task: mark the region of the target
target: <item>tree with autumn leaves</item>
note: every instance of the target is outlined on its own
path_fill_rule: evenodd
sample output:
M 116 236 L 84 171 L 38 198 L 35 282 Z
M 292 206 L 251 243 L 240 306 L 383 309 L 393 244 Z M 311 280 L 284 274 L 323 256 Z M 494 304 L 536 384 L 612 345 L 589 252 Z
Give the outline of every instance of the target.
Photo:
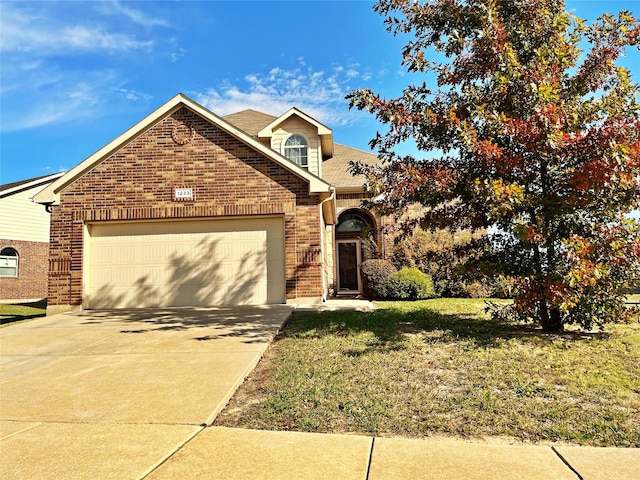
M 569 323 L 588 328 L 626 319 L 623 288 L 640 280 L 640 222 L 629 218 L 629 213 L 640 208 L 640 126 L 639 87 L 631 81 L 630 72 L 615 63 L 627 47 L 640 46 L 640 24 L 628 11 L 605 15 L 591 25 L 567 12 L 562 0 L 381 0 L 374 6 L 393 34 L 408 34 L 411 38 L 403 51 L 402 64 L 422 80 L 406 87 L 398 98 L 386 99 L 365 88 L 349 93 L 350 106 L 370 112 L 390 128 L 370 142 L 385 162 L 378 168 L 354 163 L 352 172 L 367 174 L 367 188 L 374 194 L 381 213 L 399 215 L 412 205 L 422 205 L 422 215 L 411 222 L 427 229 L 467 229 L 494 232 L 487 236 L 483 257 L 473 262 L 487 273 L 503 273 L 517 279 L 517 294 L 507 313 L 540 323 L 546 331 L 560 331 Z M 435 159 L 396 155 L 393 149 L 412 138 L 419 152 L 438 152 Z

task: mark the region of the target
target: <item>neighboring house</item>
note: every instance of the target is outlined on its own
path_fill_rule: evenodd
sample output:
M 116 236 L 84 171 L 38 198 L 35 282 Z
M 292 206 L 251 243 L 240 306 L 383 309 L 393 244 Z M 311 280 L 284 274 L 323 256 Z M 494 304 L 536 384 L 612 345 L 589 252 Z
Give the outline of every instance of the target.
M 332 130 L 294 107 L 279 117 L 248 110 L 221 118 L 181 93 L 34 196 L 51 211 L 51 256 L 49 264 L 49 312 L 81 308 L 116 308 L 283 303 L 303 299 L 325 299 L 328 295 L 362 292 L 358 266 L 363 258 L 361 230 L 374 231 L 376 243 L 381 244 L 381 219 L 360 208 L 363 179 L 348 174 L 349 160 L 377 162 L 376 155 L 334 143 Z
M 50 215 L 42 206 L 32 201 L 32 197 L 46 186 L 63 175 L 59 173 L 8 184 L 0 185 L 0 302 L 31 301 L 41 300 L 47 297 L 47 287 L 49 251 L 49 227 Z

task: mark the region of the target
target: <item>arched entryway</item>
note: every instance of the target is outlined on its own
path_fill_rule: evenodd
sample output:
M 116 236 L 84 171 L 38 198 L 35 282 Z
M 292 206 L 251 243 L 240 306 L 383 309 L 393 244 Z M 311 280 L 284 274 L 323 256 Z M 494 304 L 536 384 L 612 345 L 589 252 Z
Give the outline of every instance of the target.
M 336 242 L 337 274 L 337 294 L 356 294 L 362 292 L 362 287 L 360 273 L 360 265 L 368 255 L 366 246 L 369 237 L 375 237 L 376 226 L 375 221 L 369 212 L 361 209 L 349 209 L 340 214 L 335 232 Z

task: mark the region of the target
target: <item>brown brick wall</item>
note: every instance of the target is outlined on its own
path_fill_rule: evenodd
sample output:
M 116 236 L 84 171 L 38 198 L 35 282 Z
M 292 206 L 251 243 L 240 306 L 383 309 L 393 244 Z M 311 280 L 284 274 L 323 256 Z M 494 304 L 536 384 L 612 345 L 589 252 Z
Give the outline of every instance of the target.
M 49 305 L 82 305 L 82 258 L 84 223 L 97 221 L 227 217 L 236 216 L 282 214 L 285 220 L 286 276 L 286 298 L 321 295 L 320 263 L 313 253 L 320 250 L 318 195 L 309 195 L 307 183 L 187 109 L 182 108 L 157 124 L 108 158 L 62 192 L 60 204 L 52 209 L 49 275 Z M 175 142 L 171 133 L 184 131 L 184 124 L 190 124 L 195 130 L 192 140 L 183 145 Z M 193 187 L 193 200 L 186 201 L 173 199 L 175 187 Z M 301 257 L 314 259 L 304 264 L 298 263 Z
M 17 251 L 19 256 L 18 277 L 14 278 L 0 277 L 0 300 L 41 299 L 47 297 L 47 288 L 48 254 L 49 245 L 45 242 L 35 242 L 11 240 L 0 240 L 0 251 L 4 248 L 9 247 L 13 248 Z
M 383 256 L 385 258 L 388 246 L 393 244 L 394 236 L 389 235 L 387 226 L 394 220 L 388 217 L 381 217 L 377 212 L 369 211 L 369 213 L 373 216 L 377 230 L 377 236 L 376 240 Z M 358 209 L 362 208 L 362 200 L 371 198 L 371 194 L 363 192 L 364 193 L 338 194 L 336 201 L 338 216 L 347 210 L 352 209 Z

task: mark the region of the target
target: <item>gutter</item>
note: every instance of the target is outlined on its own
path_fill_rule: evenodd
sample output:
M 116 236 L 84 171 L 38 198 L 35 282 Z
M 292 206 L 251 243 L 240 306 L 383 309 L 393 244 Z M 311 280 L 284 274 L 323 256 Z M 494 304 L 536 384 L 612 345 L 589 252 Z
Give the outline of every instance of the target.
M 332 185 L 329 189 L 331 193 L 329 197 L 319 203 L 320 215 L 321 250 L 322 280 L 322 303 L 325 303 L 327 300 L 327 285 L 326 276 L 325 253 L 325 236 L 326 226 L 324 220 L 323 207 L 324 203 L 336 199 L 335 191 L 337 190 Z

